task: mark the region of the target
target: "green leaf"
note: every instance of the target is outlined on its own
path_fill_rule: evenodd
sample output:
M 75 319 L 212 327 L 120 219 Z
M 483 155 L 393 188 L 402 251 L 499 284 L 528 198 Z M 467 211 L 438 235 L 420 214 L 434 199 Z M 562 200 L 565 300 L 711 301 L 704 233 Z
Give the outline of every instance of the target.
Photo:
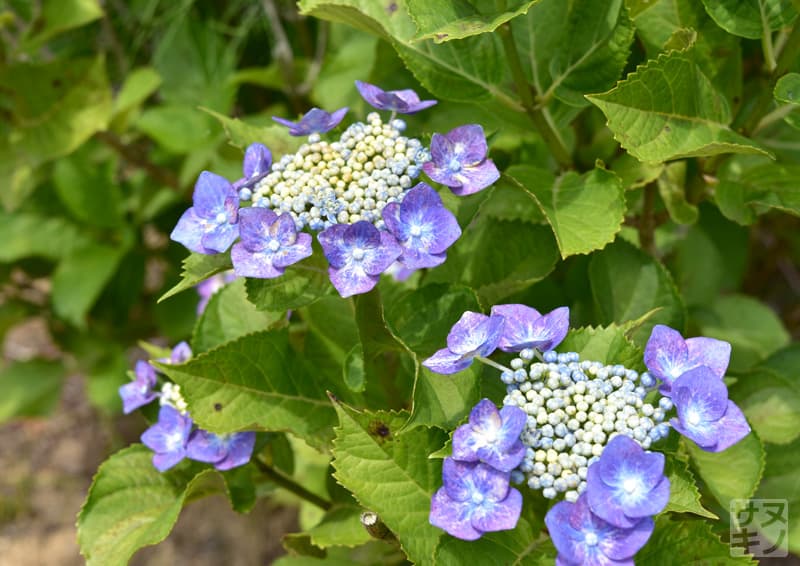
M 435 374 L 423 366 L 419 367 L 414 387 L 412 413 L 405 427 L 409 429 L 419 426 L 435 426 L 445 429 L 453 429 L 471 410 L 481 397 L 480 379 L 483 369 L 481 364 L 475 363 L 471 367 L 452 375 Z
M 700 501 L 700 496 L 695 479 L 686 462 L 671 456 L 666 457 L 664 473 L 670 481 L 670 498 L 663 512 L 690 513 L 717 520 L 717 516 L 703 507 Z
M 613 241 L 623 222 L 625 209 L 624 191 L 620 179 L 614 173 L 597 168 L 583 175 L 569 172 L 556 179 L 549 172 L 526 166 L 513 166 L 506 173 L 520 184 L 520 190 L 527 190 L 540 206 L 552 228 L 563 259 L 574 254 L 584 254 L 603 247 Z
M 201 110 L 214 117 L 222 124 L 231 145 L 244 150 L 251 144 L 257 142 L 266 145 L 275 156 L 293 153 L 302 144 L 302 139 L 290 136 L 286 127 L 276 125 L 260 126 L 247 123 L 237 118 L 231 118 L 207 108 L 200 107 Z
M 778 444 L 786 444 L 794 441 L 800 434 L 800 384 L 797 369 L 800 365 L 800 349 L 795 346 L 790 346 L 775 353 L 750 372 L 739 377 L 730 390 L 731 397 L 743 411 L 751 425 L 763 441 Z
M 75 249 L 62 259 L 53 274 L 52 283 L 52 300 L 55 313 L 77 327 L 85 327 L 85 316 L 97 300 L 100 294 L 115 272 L 128 249 L 121 246 L 114 247 L 101 244 L 91 244 Z
M 685 189 L 686 183 L 686 161 L 680 161 L 668 165 L 658 179 L 658 191 L 671 217 L 677 224 L 692 224 L 696 222 L 699 214 L 696 206 L 687 202 Z
M 102 17 L 103 11 L 98 0 L 45 0 L 42 4 L 39 19 L 30 29 L 35 30 L 35 34 L 28 37 L 23 41 L 22 46 L 24 50 L 32 50 L 46 42 L 53 37 L 68 30 L 85 25 Z
M 797 472 L 800 467 L 800 440 L 795 440 L 792 444 L 785 446 L 766 445 L 766 466 L 764 476 L 756 494 L 756 498 L 782 500 L 787 502 L 791 513 L 791 517 L 795 517 L 796 510 L 800 504 L 800 486 L 797 481 Z M 788 549 L 795 554 L 800 553 L 800 524 L 790 518 L 788 522 L 788 533 L 783 537 L 782 544 L 784 548 L 788 545 Z M 777 542 L 780 538 L 779 531 L 786 525 L 777 520 L 771 527 L 765 525 L 761 532 L 770 540 Z
M 726 174 L 715 189 L 715 198 L 722 212 L 729 218 L 742 224 L 751 224 L 757 215 L 775 209 L 800 217 L 800 165 L 764 164 L 748 168 L 741 172 Z
M 141 67 L 132 71 L 127 75 L 123 84 L 119 92 L 114 99 L 113 110 L 113 114 L 115 117 L 141 104 L 158 89 L 162 81 L 161 77 L 155 69 L 151 67 Z
M 192 253 L 183 260 L 182 265 L 181 281 L 174 286 L 157 300 L 159 302 L 163 301 L 185 290 L 192 288 L 206 279 L 218 273 L 232 269 L 230 255 L 225 253 L 217 254 L 206 254 Z
M 322 253 L 316 247 L 312 256 L 287 268 L 284 274 L 279 277 L 271 279 L 247 279 L 246 286 L 248 297 L 260 310 L 275 311 L 284 311 L 310 305 L 324 296 L 332 294 L 333 288 L 329 281 L 327 270 L 327 264 Z
M 728 508 L 732 499 L 748 499 L 753 496 L 760 482 L 764 469 L 764 450 L 761 442 L 755 433 L 751 433 L 742 440 L 722 452 L 714 453 L 704 451 L 691 441 L 682 440 L 692 458 L 695 467 L 704 483 L 723 508 Z
M 501 25 L 520 15 L 524 15 L 537 0 L 513 0 L 505 10 L 497 11 L 493 3 L 488 2 L 470 4 L 467 0 L 457 0 L 453 2 L 431 2 L 427 0 L 406 0 L 408 10 L 417 27 L 416 40 L 432 39 L 437 43 L 493 32 Z
M 774 89 L 774 96 L 777 101 L 796 105 L 800 104 L 800 73 L 788 73 L 780 78 L 777 82 Z
M 665 161 L 682 157 L 707 156 L 723 153 L 750 153 L 770 155 L 768 151 L 732 131 L 727 125 L 732 120 L 728 104 L 694 62 L 681 52 L 670 52 L 641 66 L 613 89 L 605 93 L 587 96 L 606 116 L 615 137 L 626 150 L 641 161 Z
M 642 359 L 642 350 L 628 339 L 624 328 L 612 324 L 606 327 L 586 327 L 574 329 L 570 329 L 564 341 L 558 346 L 558 350 L 565 352 L 576 352 L 580 355 L 581 359 L 601 362 L 605 364 L 620 364 L 632 369 L 641 369 L 643 364 Z
M 664 168 L 664 163 L 644 163 L 633 157 L 630 154 L 623 152 L 610 164 L 610 169 L 619 176 L 626 191 L 642 187 L 659 178 Z
M 327 548 L 333 546 L 342 546 L 353 547 L 362 545 L 371 540 L 371 537 L 360 521 L 361 509 L 353 505 L 335 506 L 328 511 L 320 522 L 308 531 L 311 543 L 320 548 Z
M 324 445 L 329 438 L 335 414 L 324 396 L 325 386 L 313 372 L 307 372 L 301 361 L 290 348 L 287 330 L 273 330 L 248 335 L 200 355 L 181 365 L 158 364 L 159 368 L 181 387 L 194 421 L 204 429 L 219 433 L 250 429 L 273 431 L 289 431 L 316 446 Z
M 434 551 L 443 532 L 428 523 L 432 493 L 441 485 L 441 460 L 428 458 L 429 454 L 440 448 L 446 442 L 446 434 L 438 429 L 419 427 L 403 433 L 397 433 L 409 415 L 405 413 L 361 413 L 334 401 L 339 420 L 333 451 L 334 457 L 333 464 L 337 481 L 350 491 L 362 506 L 376 513 L 398 539 L 410 561 L 423 564 L 431 563 Z
M 39 360 L 24 362 L 14 362 L 0 369 L 0 387 L 4 393 L 0 402 L 0 424 L 18 416 L 39 416 L 48 414 L 54 407 L 60 396 L 61 386 L 65 377 L 65 370 L 61 364 Z
M 211 134 L 211 121 L 209 117 L 196 108 L 185 105 L 166 105 L 146 109 L 136 122 L 135 126 L 162 146 L 168 151 L 178 154 L 186 154 L 195 150 L 200 146 L 213 142 L 214 138 Z
M 707 12 L 721 28 L 734 35 L 751 39 L 760 39 L 766 31 L 775 31 L 791 23 L 797 16 L 797 12 L 793 8 L 791 0 L 702 0 Z
M 259 478 L 260 473 L 253 463 L 249 463 L 221 473 L 223 479 L 225 484 L 225 490 L 233 510 L 239 513 L 249 513 L 257 503 L 256 483 Z
M 688 520 L 684 518 L 674 520 L 664 514 L 657 519 L 654 532 L 645 546 L 636 555 L 636 563 L 641 564 L 657 564 L 661 566 L 704 566 L 713 564 L 715 566 L 740 566 L 755 564 L 749 557 L 732 557 L 730 545 L 721 541 L 718 535 L 714 533 L 710 524 L 703 520 Z
M 623 240 L 620 240 L 593 255 L 589 267 L 589 276 L 596 309 L 601 323 L 606 324 L 613 322 L 620 323 L 637 319 L 655 309 L 660 309 L 645 321 L 631 336 L 636 344 L 645 344 L 655 324 L 664 324 L 680 330 L 686 326 L 686 316 L 685 307 L 668 271 L 660 262 Z
M 777 315 L 767 306 L 755 299 L 744 295 L 727 295 L 718 298 L 706 309 L 695 311 L 694 317 L 703 335 L 730 342 L 732 346 L 730 369 L 734 371 L 745 371 L 780 348 L 789 344 L 790 337 Z
M 376 60 L 377 37 L 346 27 L 332 26 L 330 30 L 330 38 L 325 61 L 313 86 L 311 95 L 321 108 L 331 109 L 354 105 L 360 101 L 360 96 L 354 86 L 354 81 L 369 77 Z
M 65 219 L 60 217 L 48 217 L 33 213 L 22 213 L 7 214 L 0 211 L 0 241 L 5 242 L 0 248 L 0 263 L 11 263 L 27 257 L 41 257 L 53 260 L 59 259 L 68 254 L 71 249 L 88 244 L 88 238 L 79 231 L 78 227 Z
M 407 12 L 404 3 L 396 3 L 390 6 L 370 0 L 300 0 L 298 6 L 302 14 L 322 19 L 346 24 L 366 32 L 388 39 L 393 38 L 403 41 L 408 41 L 413 37 L 416 31 L 416 27 Z
M 285 320 L 285 312 L 271 312 L 259 311 L 247 298 L 244 279 L 240 278 L 228 284 L 212 296 L 206 308 L 198 321 L 193 334 L 192 343 L 192 351 L 196 354 L 207 351 L 224 343 L 250 333 L 268 329 Z
M 480 206 L 481 213 L 491 216 L 500 220 L 511 221 L 522 221 L 541 224 L 548 222 L 539 204 L 529 191 L 521 188 L 518 180 L 504 173 L 491 189 L 491 195 Z M 515 173 L 515 171 L 529 170 L 542 171 L 533 167 L 523 166 L 512 166 L 507 172 Z
M 364 391 L 366 384 L 366 380 L 364 356 L 362 343 L 358 343 L 348 352 L 343 365 L 343 378 L 345 383 L 351 391 L 358 392 Z
M 200 466 L 184 463 L 165 473 L 157 472 L 152 463 L 152 452 L 144 446 L 137 444 L 115 453 L 100 466 L 78 517 L 78 542 L 88 565 L 116 566 L 125 565 L 134 553 L 141 548 L 158 543 L 165 539 L 174 525 L 183 506 L 187 501 L 217 490 L 214 480 L 219 477 L 212 469 L 206 469 L 198 473 Z
M 484 304 L 493 304 L 543 278 L 552 271 L 558 256 L 558 249 L 550 228 L 521 221 L 500 221 L 486 214 L 479 214 L 473 222 L 466 226 L 460 239 L 448 251 L 448 259 L 444 264 L 429 272 L 425 282 L 448 282 L 464 284 L 475 290 Z
M 53 181 L 59 197 L 68 210 L 76 219 L 95 226 L 114 228 L 123 223 L 122 214 L 122 196 L 118 183 L 112 179 L 113 170 L 100 164 L 91 162 L 83 152 L 77 152 L 75 155 L 58 160 L 53 171 Z

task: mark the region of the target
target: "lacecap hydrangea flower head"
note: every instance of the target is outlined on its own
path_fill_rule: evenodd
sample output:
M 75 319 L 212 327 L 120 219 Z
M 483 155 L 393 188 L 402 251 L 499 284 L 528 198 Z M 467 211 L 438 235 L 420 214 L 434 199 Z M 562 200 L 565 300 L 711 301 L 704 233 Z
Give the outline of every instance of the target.
M 376 109 L 392 113 L 385 121 L 377 111 L 369 113 L 364 122 L 353 122 L 336 136 L 321 137 L 340 125 L 348 111 L 345 107 L 330 113 L 315 107 L 295 122 L 275 117 L 277 122 L 289 128 L 289 134 L 309 138 L 294 154 L 285 155 L 274 161 L 270 150 L 258 142 L 247 147 L 243 163 L 243 177 L 231 183 L 218 175 L 203 171 L 195 186 L 193 205 L 182 216 L 170 237 L 197 254 L 231 253 L 234 275 L 258 278 L 282 277 L 286 268 L 312 255 L 312 236 L 316 235 L 328 263 L 330 280 L 342 297 L 369 292 L 388 269 L 412 270 L 434 267 L 446 261 L 446 251 L 462 234 L 454 214 L 445 207 L 435 188 L 418 178 L 423 171 L 434 181 L 450 188 L 457 195 L 468 195 L 487 188 L 499 178 L 499 172 L 488 156 L 488 146 L 480 125 L 464 125 L 444 134 L 434 134 L 429 149 L 418 139 L 405 135 L 406 123 L 395 115 L 416 113 L 436 105 L 436 100 L 423 100 L 412 90 L 385 91 L 374 85 L 358 81 L 356 85 L 363 98 Z
M 432 371 L 444 374 L 457 373 L 477 361 L 497 369 L 507 391 L 500 410 L 487 398 L 477 403 L 467 422 L 452 433 L 452 454 L 444 462 L 443 485 L 431 500 L 430 523 L 465 541 L 479 538 L 484 532 L 514 528 L 521 512 L 517 490 L 510 484 L 523 484 L 550 499 L 564 498 L 549 510 L 545 521 L 562 565 L 633 564 L 633 557 L 654 531 L 653 516 L 662 511 L 670 498 L 670 483 L 664 474 L 665 456 L 651 449 L 673 429 L 707 451 L 720 452 L 744 438 L 751 430 L 741 411 L 729 398 L 722 378 L 728 366 L 730 344 L 705 337 L 684 339 L 677 331 L 662 325 L 655 326 L 644 351 L 644 373 L 623 366 L 582 359 L 577 352 L 555 352 L 569 332 L 569 310 L 565 306 L 544 314 L 523 304 L 494 305 L 489 315 L 466 311 L 448 333 L 446 346 L 422 363 Z M 498 350 L 514 355 L 505 364 L 489 358 Z

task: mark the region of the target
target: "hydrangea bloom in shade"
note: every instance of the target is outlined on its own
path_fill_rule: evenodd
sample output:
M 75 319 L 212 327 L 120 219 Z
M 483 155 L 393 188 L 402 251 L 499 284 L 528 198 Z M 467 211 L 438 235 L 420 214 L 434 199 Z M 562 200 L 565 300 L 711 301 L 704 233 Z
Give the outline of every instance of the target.
M 660 390 L 664 395 L 669 395 L 674 381 L 684 373 L 699 366 L 705 366 L 711 370 L 714 375 L 721 379 L 724 375 L 729 363 L 731 348 L 729 343 L 717 339 L 702 337 L 691 338 L 684 340 L 680 333 L 669 327 L 662 325 L 655 325 L 645 348 L 644 361 L 651 375 L 663 381 Z
M 670 421 L 672 426 L 680 433 L 692 440 L 701 448 L 710 452 L 719 452 L 738 442 L 750 432 L 750 428 L 740 409 L 728 397 L 727 387 L 719 378 L 716 372 L 702 365 L 687 372 L 672 383 L 672 397 L 678 416 Z
M 461 235 L 461 230 L 455 217 L 442 203 L 441 199 L 434 189 L 424 183 L 420 183 L 405 195 L 402 203 L 393 202 L 386 205 L 382 213 L 386 227 L 395 237 L 402 247 L 402 254 L 399 260 L 407 267 L 413 269 L 438 266 L 446 260 L 445 250 L 453 244 Z
M 270 209 L 258 207 L 250 207 L 240 211 L 240 233 L 241 241 L 234 245 L 231 254 L 235 274 L 239 276 L 262 278 L 273 278 L 282 275 L 286 267 L 312 255 L 311 236 L 306 233 L 297 233 L 295 223 L 291 215 L 284 213 L 279 216 Z
M 520 435 L 526 424 L 527 415 L 522 409 L 512 406 L 505 406 L 500 410 L 488 399 L 482 399 L 471 411 L 468 424 L 460 426 L 453 434 L 453 459 L 472 462 L 481 461 L 503 472 L 509 472 L 519 465 L 525 454 L 525 448 L 520 439 Z
M 244 432 L 222 435 L 218 435 L 204 430 L 198 429 L 191 434 L 186 451 L 188 457 L 195 460 L 214 464 L 215 468 L 219 470 L 226 470 L 246 464 L 250 459 L 254 448 L 256 436 L 254 432 Z
M 499 179 L 500 174 L 493 162 L 487 158 L 488 148 L 482 127 L 478 125 L 466 125 L 455 128 L 445 135 L 434 134 L 431 141 L 431 160 L 423 164 L 423 170 L 433 180 L 451 188 L 456 195 L 462 196 L 475 193 L 491 185 Z
M 336 127 L 342 120 L 348 111 L 348 107 L 344 107 L 332 113 L 330 113 L 315 107 L 310 110 L 296 123 L 288 120 L 273 116 L 273 120 L 289 128 L 290 135 L 295 136 L 305 136 L 314 133 L 325 133 Z
M 505 323 L 502 336 L 498 344 L 498 348 L 506 352 L 519 352 L 524 349 L 535 348 L 543 352 L 551 350 L 563 341 L 569 329 L 569 307 L 560 307 L 545 315 L 541 315 L 536 309 L 520 304 L 494 305 L 491 311 L 492 315 L 499 315 L 504 317 Z
M 609 442 L 599 459 L 588 468 L 586 493 L 588 505 L 594 514 L 612 525 L 622 528 L 632 528 L 643 518 L 657 514 L 666 506 L 670 495 L 670 482 L 663 474 L 665 458 L 663 454 L 656 452 L 645 452 L 637 442 L 624 435 L 618 435 Z
M 378 230 L 374 225 L 366 221 L 360 221 L 350 225 L 339 224 L 332 226 L 319 234 L 318 238 L 322 246 L 325 256 L 330 264 L 329 273 L 331 281 L 341 296 L 345 297 L 370 291 L 378 282 L 380 274 L 384 271 L 401 255 L 402 249 L 393 236 L 387 232 Z
M 143 444 L 155 452 L 153 456 L 153 464 L 158 470 L 163 472 L 180 462 L 186 455 L 187 444 L 193 423 L 190 417 L 181 413 L 170 405 L 161 405 L 158 421 L 144 432 L 141 437 Z
M 379 110 L 387 110 L 404 114 L 412 114 L 437 104 L 437 100 L 429 100 L 421 101 L 419 97 L 414 91 L 409 89 L 393 91 L 385 91 L 374 85 L 360 81 L 356 81 L 355 83 L 358 90 L 362 97 L 373 107 Z
M 261 143 L 254 143 L 249 145 L 246 150 L 243 162 L 243 177 L 233 183 L 233 188 L 237 191 L 245 187 L 250 187 L 254 185 L 270 172 L 272 163 L 272 155 L 269 149 Z
M 456 461 L 446 457 L 443 468 L 443 486 L 433 496 L 429 520 L 431 524 L 443 529 L 453 536 L 465 540 L 475 540 L 481 537 L 484 532 L 512 529 L 516 526 L 521 512 L 522 497 L 519 491 L 509 486 L 509 473 L 499 471 L 485 464 Z
M 593 514 L 588 504 L 586 494 L 582 494 L 574 504 L 566 501 L 559 502 L 549 510 L 545 518 L 545 523 L 555 546 L 558 551 L 557 564 L 564 566 L 634 566 L 633 557 L 645 544 L 653 532 L 654 524 L 651 518 L 643 518 L 630 529 L 622 529 L 607 522 Z
M 126 415 L 137 409 L 155 400 L 158 395 L 154 388 L 157 381 L 155 369 L 147 362 L 141 360 L 136 363 L 135 370 L 135 381 L 124 385 L 119 388 L 119 394 L 123 402 L 123 410 Z
M 208 254 L 220 253 L 226 251 L 238 236 L 238 218 L 239 198 L 238 193 L 228 181 L 219 175 L 205 171 L 200 174 L 193 195 L 193 205 L 181 217 L 171 234 L 171 239 L 182 244 L 188 249 L 197 253 Z
M 184 363 L 192 357 L 192 352 L 188 343 L 183 340 L 172 349 L 170 358 L 164 362 L 176 365 Z
M 433 372 L 444 374 L 452 374 L 463 370 L 470 366 L 475 356 L 488 356 L 495 350 L 502 334 L 504 323 L 503 317 L 498 315 L 487 316 L 479 313 L 467 311 L 452 328 L 447 338 L 447 347 L 438 351 L 432 356 L 422 363 Z

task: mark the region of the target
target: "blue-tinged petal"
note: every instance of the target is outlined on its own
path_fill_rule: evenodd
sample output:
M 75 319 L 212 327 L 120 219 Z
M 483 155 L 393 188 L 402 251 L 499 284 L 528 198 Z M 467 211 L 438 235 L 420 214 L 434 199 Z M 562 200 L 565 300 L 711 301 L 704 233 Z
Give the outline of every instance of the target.
M 560 307 L 534 321 L 532 328 L 532 335 L 537 337 L 536 343 L 536 347 L 543 351 L 551 350 L 558 346 L 565 338 L 569 330 L 569 307 Z
M 454 353 L 461 355 L 473 353 L 477 350 L 486 342 L 488 334 L 489 327 L 488 323 L 489 317 L 480 313 L 466 311 L 451 329 L 447 337 L 447 345 L 449 350 Z
M 282 213 L 270 227 L 269 233 L 271 237 L 277 240 L 282 246 L 290 246 L 296 243 L 297 235 L 297 229 L 293 217 L 288 213 Z
M 545 516 L 545 523 L 553 543 L 558 552 L 558 556 L 569 563 L 585 565 L 584 559 L 586 554 L 583 533 L 579 530 L 582 525 L 582 517 L 578 516 L 578 528 L 574 527 L 576 503 L 561 501 L 552 507 Z
M 242 432 L 229 435 L 227 440 L 228 448 L 227 454 L 222 460 L 215 463 L 215 468 L 222 471 L 234 468 L 245 464 L 250 461 L 255 444 L 256 436 L 255 432 Z
M 217 252 L 206 249 L 203 245 L 202 241 L 208 222 L 208 221 L 196 215 L 194 208 L 189 208 L 183 214 L 169 236 L 172 240 L 182 244 L 191 251 L 203 254 L 212 254 Z
M 331 267 L 335 269 L 341 268 L 346 265 L 350 256 L 350 250 L 351 246 L 345 242 L 345 235 L 348 229 L 348 225 L 336 224 L 317 234 L 317 237 L 323 249 L 324 254 Z
M 521 513 L 522 505 L 522 495 L 517 489 L 511 488 L 503 500 L 492 502 L 488 502 L 474 508 L 471 519 L 473 527 L 478 531 L 489 532 L 514 529 L 517 524 Z
M 312 255 L 311 235 L 305 233 L 301 233 L 296 235 L 294 244 L 282 248 L 273 254 L 272 263 L 276 268 L 283 269 Z
M 219 253 L 227 251 L 239 235 L 239 224 L 231 224 L 226 221 L 213 227 L 209 226 L 206 233 L 201 240 L 202 244 L 205 248 Z
M 402 254 L 402 248 L 391 234 L 385 231 L 379 231 L 380 244 L 376 247 L 371 247 L 367 249 L 362 261 L 363 268 L 370 276 L 378 276 L 391 266 Z
M 495 439 L 502 426 L 502 419 L 499 411 L 494 403 L 486 397 L 476 404 L 470 412 L 469 423 L 477 433 L 486 436 L 490 436 Z
M 541 317 L 540 312 L 531 307 L 520 304 L 493 305 L 490 314 L 502 316 L 505 320 L 502 336 L 498 342 L 498 348 L 507 352 L 513 352 L 532 347 L 539 337 L 533 334 L 533 323 Z
M 724 415 L 715 423 L 717 432 L 717 442 L 711 451 L 716 452 L 720 452 L 739 442 L 750 433 L 751 429 L 744 415 L 737 405 L 731 401 L 728 401 L 728 406 Z
M 480 464 L 460 461 L 448 456 L 444 461 L 442 474 L 443 480 L 443 485 L 449 497 L 456 501 L 460 501 L 471 500 L 472 496 L 476 489 L 473 475 L 475 470 Z
M 488 149 L 483 128 L 479 125 L 475 124 L 470 124 L 455 128 L 446 135 L 452 145 L 454 156 L 465 166 L 476 165 L 482 162 L 487 156 Z
M 297 136 L 305 135 L 299 130 L 298 126 L 295 122 L 279 117 L 273 116 L 272 120 L 280 124 L 289 128 L 290 135 Z
M 653 532 L 654 528 L 654 523 L 652 518 L 648 517 L 640 520 L 630 529 L 619 529 L 611 527 L 608 531 L 604 532 L 598 544 L 599 550 L 612 561 L 622 561 L 632 559 L 635 554 L 646 544 Z M 619 563 L 617 562 L 610 562 L 613 564 Z
M 500 443 L 495 443 L 478 447 L 476 451 L 478 458 L 490 466 L 502 472 L 509 472 L 516 468 L 521 463 L 525 456 L 526 448 L 524 444 L 518 438 L 511 446 L 506 449 L 501 448 Z
M 482 445 L 482 440 L 476 435 L 474 430 L 470 424 L 466 424 L 459 427 L 454 431 L 452 441 L 452 457 L 459 461 L 472 462 L 476 462 L 480 459 L 477 453 L 478 448 Z
M 683 373 L 673 384 L 673 399 L 679 418 L 690 425 L 695 425 L 703 421 L 714 421 L 720 418 L 725 412 L 727 408 L 728 393 L 725 384 L 708 368 L 701 366 Z
M 494 352 L 501 337 L 504 325 L 504 320 L 502 316 L 491 315 L 486 324 L 486 337 L 484 342 L 478 350 L 478 355 L 483 356 L 489 356 Z
M 329 276 L 332 283 L 342 298 L 346 298 L 356 294 L 360 294 L 368 292 L 376 286 L 379 280 L 379 276 L 372 276 L 366 273 L 362 266 L 358 265 L 346 265 L 339 269 L 329 267 Z
M 404 241 L 408 239 L 408 227 L 405 223 L 401 221 L 400 216 L 401 205 L 397 202 L 393 202 L 387 204 L 382 211 L 382 217 L 386 226 L 386 229 L 395 236 L 398 241 Z
M 272 210 L 262 207 L 251 207 L 242 209 L 239 213 L 239 234 L 241 239 L 241 243 L 249 252 L 259 252 L 265 249 L 270 239 L 269 228 L 275 222 L 277 215 Z
M 438 351 L 432 356 L 425 360 L 422 364 L 433 372 L 441 374 L 453 374 L 468 368 L 472 362 L 472 356 L 465 357 L 455 353 L 446 348 Z
M 451 162 L 456 156 L 453 144 L 447 136 L 442 134 L 434 133 L 431 139 L 430 148 L 431 160 L 425 163 L 430 163 L 434 165 L 438 168 L 447 168 Z
M 198 216 L 208 219 L 213 219 L 219 212 L 223 210 L 225 201 L 228 197 L 237 196 L 230 182 L 226 179 L 216 174 L 206 171 L 202 171 L 194 187 L 193 200 L 193 206 Z
M 688 348 L 682 336 L 676 330 L 664 325 L 656 325 L 653 329 L 645 348 L 644 361 L 650 374 L 663 381 L 668 391 L 673 381 L 679 377 L 685 372 L 688 353 Z
M 472 476 L 471 481 L 473 488 L 473 497 L 475 492 L 480 493 L 485 500 L 496 502 L 504 500 L 508 494 L 509 488 L 509 480 L 510 474 L 496 469 L 491 466 L 484 463 L 478 463 L 473 466 L 471 472 Z
M 444 530 L 451 535 L 463 540 L 476 540 L 481 537 L 483 533 L 475 529 L 471 523 L 472 501 L 454 501 L 447 494 L 445 488 L 440 488 L 434 495 L 431 502 L 431 509 L 429 517 L 430 524 Z
M 344 235 L 345 242 L 352 248 L 358 247 L 363 249 L 366 248 L 375 248 L 381 246 L 381 232 L 370 222 L 362 220 L 347 226 Z
M 460 171 L 453 174 L 453 179 L 459 183 L 459 186 L 451 186 L 451 191 L 458 196 L 465 196 L 476 193 L 494 184 L 500 177 L 499 171 L 491 159 L 486 159 L 479 164 L 462 167 Z
M 524 410 L 518 407 L 510 405 L 506 405 L 500 411 L 500 416 L 503 423 L 498 435 L 498 445 L 501 450 L 507 450 L 518 441 L 521 434 L 526 425 L 527 419 L 527 415 Z
M 152 462 L 155 468 L 161 472 L 166 471 L 173 467 L 185 458 L 185 452 L 183 450 L 179 451 L 160 453 L 153 453 Z
M 688 351 L 688 364 L 691 368 L 699 366 L 704 366 L 710 368 L 720 379 L 724 376 L 729 363 L 731 352 L 731 345 L 724 341 L 706 337 L 696 337 L 685 340 Z
M 137 380 L 123 385 L 119 387 L 118 391 L 123 403 L 123 412 L 128 415 L 135 410 L 151 402 L 157 398 L 157 393 L 149 386 Z
M 173 364 L 175 365 L 183 363 L 192 357 L 192 349 L 186 341 L 181 341 L 171 350 L 170 358 L 167 363 Z
M 342 121 L 344 117 L 347 113 L 349 109 L 348 107 L 343 107 L 331 113 L 326 125 L 327 129 L 324 131 L 328 131 L 336 127 Z
M 638 520 L 629 519 L 625 514 L 623 508 L 619 505 L 617 489 L 604 483 L 600 477 L 600 472 L 596 462 L 588 468 L 586 479 L 587 487 L 585 491 L 588 504 L 594 514 L 611 524 L 621 528 L 631 528 Z
M 225 438 L 204 430 L 198 429 L 193 432 L 189 438 L 186 449 L 186 455 L 191 459 L 208 463 L 214 463 L 220 461 L 227 455 L 228 447 Z
M 447 257 L 446 253 L 434 254 L 406 247 L 402 247 L 402 253 L 398 260 L 407 268 L 412 272 L 417 269 L 435 267 L 445 262 Z
M 243 162 L 243 172 L 245 180 L 261 176 L 269 172 L 272 162 L 272 155 L 269 149 L 261 143 L 252 143 L 247 148 Z
M 380 101 L 379 96 L 386 93 L 384 91 L 375 85 L 357 80 L 355 83 L 357 89 L 366 102 L 375 108 L 380 109 L 385 109 Z
M 283 268 L 276 267 L 272 261 L 272 253 L 266 252 L 252 252 L 247 249 L 242 242 L 237 242 L 233 247 L 231 251 L 231 257 L 235 275 L 242 277 L 265 278 L 273 278 L 281 276 L 284 272 Z

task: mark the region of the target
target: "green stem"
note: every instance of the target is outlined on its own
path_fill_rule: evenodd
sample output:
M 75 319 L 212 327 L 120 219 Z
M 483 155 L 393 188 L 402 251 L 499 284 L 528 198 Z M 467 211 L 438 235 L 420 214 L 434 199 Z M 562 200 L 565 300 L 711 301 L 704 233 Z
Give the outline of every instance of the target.
M 490 359 L 486 358 L 482 356 L 475 356 L 475 359 L 480 362 L 495 368 L 503 372 L 508 372 L 513 373 L 513 370 L 502 365 Z
M 640 244 L 641 249 L 645 251 L 651 255 L 655 254 L 654 234 L 655 228 L 655 221 L 654 212 L 656 187 L 655 182 L 647 184 L 644 188 L 643 201 L 643 209 L 638 228 Z
M 777 64 L 774 53 L 773 44 L 772 32 L 769 26 L 769 22 L 763 13 L 764 8 L 762 3 L 759 3 L 760 5 L 762 24 L 762 50 L 767 70 L 771 73 L 775 70 Z
M 536 97 L 530 85 L 525 77 L 518 51 L 515 44 L 510 23 L 506 22 L 498 30 L 515 84 L 519 96 L 526 113 L 559 164 L 563 169 L 569 169 L 573 167 L 572 157 L 555 128 L 551 125 L 542 109 L 538 107 L 535 101 Z
M 324 510 L 328 510 L 332 507 L 332 503 L 305 488 L 297 483 L 291 478 L 260 460 L 255 457 L 252 461 L 265 477 L 275 484 L 289 491 L 304 500 Z

